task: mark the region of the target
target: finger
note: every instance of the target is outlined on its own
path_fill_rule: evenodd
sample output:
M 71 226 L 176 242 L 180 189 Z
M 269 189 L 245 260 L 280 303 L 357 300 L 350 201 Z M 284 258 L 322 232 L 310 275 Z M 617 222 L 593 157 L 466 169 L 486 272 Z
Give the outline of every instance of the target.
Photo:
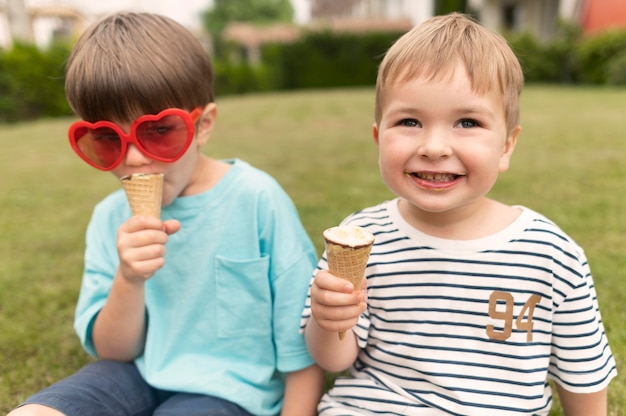
M 361 300 L 362 295 L 357 292 L 350 292 L 348 293 L 329 290 L 319 288 L 315 281 L 311 288 L 311 296 L 312 302 L 331 307 L 338 307 L 349 306 L 358 304 Z
M 355 326 L 358 322 L 358 320 L 364 309 L 364 302 L 356 305 L 345 307 L 329 307 L 317 305 L 312 305 L 312 314 L 317 323 L 323 328 L 330 331 L 341 331 L 349 329 Z
M 149 244 L 138 246 L 125 246 L 121 243 L 118 248 L 118 252 L 121 262 L 129 264 L 134 262 L 138 262 L 155 259 L 163 258 L 166 250 L 164 244 Z
M 163 222 L 164 227 L 164 231 L 169 235 L 173 234 L 179 231 L 181 227 L 181 223 L 177 220 L 172 220 L 174 219 L 170 220 L 167 220 Z
M 342 321 L 320 320 L 316 319 L 317 324 L 322 328 L 328 331 L 335 332 L 341 332 L 346 331 L 352 328 L 357 324 L 358 320 L 354 319 Z
M 320 288 L 326 290 L 337 292 L 350 293 L 354 291 L 354 285 L 348 281 L 333 275 L 327 270 L 319 270 L 316 274 L 314 282 Z
M 135 249 L 155 245 L 163 246 L 168 240 L 168 235 L 162 231 L 149 229 L 151 230 L 142 230 L 131 233 L 120 232 L 118 236 L 118 251 L 123 251 L 129 249 Z
M 362 303 L 352 305 L 335 307 L 318 304 L 312 305 L 312 313 L 317 319 L 332 321 L 341 321 L 354 320 L 359 318 L 364 309 Z
M 159 219 L 154 217 L 143 215 L 138 215 L 130 217 L 120 228 L 120 230 L 126 232 L 130 233 L 148 229 L 159 230 L 163 230 L 164 226 L 162 221 Z

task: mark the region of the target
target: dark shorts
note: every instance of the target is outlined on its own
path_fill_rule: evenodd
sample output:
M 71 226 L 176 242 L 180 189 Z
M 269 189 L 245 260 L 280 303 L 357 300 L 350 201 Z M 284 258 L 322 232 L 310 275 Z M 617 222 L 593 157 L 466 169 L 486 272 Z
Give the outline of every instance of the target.
M 31 396 L 23 404 L 39 404 L 54 408 L 68 416 L 177 416 L 181 415 L 190 416 L 252 416 L 234 403 L 215 397 L 205 395 L 169 392 L 153 388 L 144 381 L 134 364 L 103 360 L 89 364 L 74 374 Z

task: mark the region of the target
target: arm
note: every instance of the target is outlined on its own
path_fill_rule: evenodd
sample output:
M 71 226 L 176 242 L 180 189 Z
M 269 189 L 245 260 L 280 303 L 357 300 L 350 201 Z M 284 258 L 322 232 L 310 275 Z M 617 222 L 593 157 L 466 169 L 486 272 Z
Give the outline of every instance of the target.
M 313 416 L 317 415 L 317 406 L 322 395 L 324 371 L 316 365 L 313 365 L 304 369 L 287 374 L 283 408 L 280 416 Z
M 358 318 L 365 308 L 365 283 L 361 292 L 355 292 L 352 284 L 323 270 L 317 273 L 311 288 L 311 307 L 312 317 L 305 328 L 305 336 L 308 348 L 315 361 L 325 370 L 335 372 L 343 371 L 353 363 L 357 356 L 359 350 L 354 332 L 350 330 L 358 322 Z M 337 332 L 345 330 L 346 334 L 344 340 L 339 340 Z
M 561 405 L 566 416 L 607 416 L 607 390 L 606 388 L 598 392 L 585 394 L 581 393 L 575 393 L 568 391 L 559 384 L 555 383 Z
M 165 244 L 169 236 L 180 228 L 178 221 L 162 222 L 158 219 L 145 216 L 132 217 L 118 229 L 117 246 L 120 259 L 120 264 L 115 275 L 106 303 L 95 319 L 92 335 L 95 350 L 100 358 L 124 361 L 130 361 L 139 355 L 143 349 L 145 334 L 145 281 L 164 265 Z

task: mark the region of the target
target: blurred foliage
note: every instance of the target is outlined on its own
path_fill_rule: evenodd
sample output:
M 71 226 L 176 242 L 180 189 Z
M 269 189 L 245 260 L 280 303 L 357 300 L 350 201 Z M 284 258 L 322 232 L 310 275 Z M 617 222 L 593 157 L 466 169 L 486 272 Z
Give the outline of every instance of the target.
M 213 6 L 202 15 L 204 25 L 206 30 L 213 35 L 219 35 L 229 23 L 236 22 L 247 22 L 261 25 L 270 23 L 283 22 L 289 23 L 293 21 L 293 16 L 294 10 L 289 0 L 240 0 L 236 1 L 228 0 L 213 0 Z
M 612 29 L 589 37 L 582 40 L 579 46 L 578 51 L 581 67 L 580 73 L 582 82 L 593 84 L 619 84 L 626 85 L 626 30 L 622 30 Z
M 0 50 L 0 122 L 12 122 L 20 120 L 30 120 L 42 117 L 58 116 L 71 114 L 64 92 L 64 65 L 70 50 L 68 46 L 62 45 L 52 45 L 48 50 L 42 50 L 33 45 L 15 44 L 10 50 Z
M 216 86 L 224 94 L 272 90 L 284 90 L 374 85 L 378 66 L 385 52 L 402 33 L 374 33 L 360 34 L 321 32 L 306 32 L 298 41 L 288 44 L 266 44 L 262 50 L 262 65 L 250 68 L 242 58 L 238 64 L 218 65 L 218 77 L 225 82 Z M 527 83 L 617 85 L 626 85 L 626 30 L 607 32 L 585 36 L 579 26 L 564 23 L 560 23 L 555 37 L 549 42 L 543 42 L 528 33 L 504 35 L 520 60 Z M 248 68 L 242 72 L 241 66 Z M 222 60 L 218 55 L 217 62 Z
M 557 26 L 557 31 L 552 41 L 548 43 L 539 41 L 536 37 L 529 33 L 513 34 L 504 34 L 520 61 L 527 82 L 556 83 L 563 83 L 568 84 L 577 82 L 579 75 L 579 66 L 577 54 L 577 46 L 582 36 L 582 29 L 577 25 L 560 22 Z
M 307 33 L 297 41 L 284 45 L 267 45 L 263 51 L 263 63 L 279 73 L 274 79 L 276 89 L 287 90 L 309 88 L 319 88 L 373 85 L 376 79 L 378 66 L 385 52 L 402 33 L 378 33 L 374 32 L 365 34 L 321 32 L 311 32 Z
M 213 41 L 213 47 L 217 54 L 223 54 L 227 53 L 228 47 L 222 39 L 222 34 L 224 30 L 230 23 L 239 22 L 251 23 L 255 25 L 260 26 L 279 22 L 290 23 L 293 21 L 294 13 L 290 0 L 213 0 L 213 6 L 202 14 L 202 19 L 205 30 L 210 34 Z
M 239 94 L 250 92 L 260 92 L 274 90 L 275 83 L 272 80 L 272 76 L 268 71 L 268 66 L 253 66 L 243 62 L 234 63 L 226 60 L 214 61 L 215 81 L 215 92 L 218 97 L 226 95 Z
M 435 0 L 434 7 L 435 15 L 443 15 L 451 13 L 456 11 L 460 12 L 465 13 L 467 9 L 467 0 Z
M 556 35 L 550 42 L 542 42 L 530 34 L 506 35 L 507 39 L 520 60 L 527 82 L 572 84 L 613 85 L 626 85 L 626 29 L 613 29 L 590 35 L 585 35 L 579 26 L 560 22 Z
M 402 33 L 335 33 L 328 31 L 305 31 L 297 41 L 287 44 L 265 44 L 261 50 L 261 64 L 251 65 L 238 45 L 226 44 L 221 52 L 217 50 L 213 57 L 215 68 L 215 89 L 218 96 L 259 92 L 317 88 L 364 86 L 374 86 L 378 66 L 386 51 Z M 579 27 L 560 23 L 556 36 L 549 42 L 543 42 L 528 33 L 505 35 L 521 63 L 527 83 L 609 85 L 626 85 L 626 29 L 609 31 L 585 36 Z M 64 96 L 64 66 L 70 51 L 69 44 L 55 44 L 44 50 L 34 46 L 17 44 L 10 49 L 0 51 L 0 123 L 72 114 Z
M 606 67 L 606 71 L 607 81 L 609 84 L 622 85 L 626 85 L 626 50 L 621 50 L 616 55 L 611 58 Z

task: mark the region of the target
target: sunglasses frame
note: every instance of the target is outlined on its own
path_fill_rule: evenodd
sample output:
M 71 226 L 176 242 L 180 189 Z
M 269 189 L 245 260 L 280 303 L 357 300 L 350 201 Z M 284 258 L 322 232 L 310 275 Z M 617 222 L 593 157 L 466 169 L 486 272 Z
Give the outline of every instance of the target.
M 127 133 L 118 125 L 110 121 L 103 120 L 92 123 L 82 120 L 72 123 L 68 131 L 68 137 L 72 148 L 79 157 L 90 165 L 102 171 L 110 171 L 119 165 L 124 159 L 126 155 L 129 143 L 135 145 L 140 152 L 151 159 L 166 163 L 170 163 L 174 162 L 182 157 L 190 146 L 195 134 L 195 124 L 199 119 L 202 113 L 202 107 L 196 107 L 191 112 L 178 108 L 168 108 L 154 115 L 150 114 L 143 115 L 137 118 L 132 124 L 128 133 Z M 167 158 L 153 154 L 146 150 L 137 138 L 136 133 L 138 127 L 145 122 L 158 121 L 168 116 L 179 116 L 183 121 L 187 129 L 187 135 L 185 144 L 177 156 L 173 158 Z M 120 154 L 116 161 L 109 166 L 104 167 L 90 160 L 80 149 L 78 145 L 79 141 L 84 135 L 77 138 L 76 133 L 80 128 L 85 128 L 89 130 L 94 130 L 100 128 L 109 128 L 115 132 L 119 137 L 121 142 Z

